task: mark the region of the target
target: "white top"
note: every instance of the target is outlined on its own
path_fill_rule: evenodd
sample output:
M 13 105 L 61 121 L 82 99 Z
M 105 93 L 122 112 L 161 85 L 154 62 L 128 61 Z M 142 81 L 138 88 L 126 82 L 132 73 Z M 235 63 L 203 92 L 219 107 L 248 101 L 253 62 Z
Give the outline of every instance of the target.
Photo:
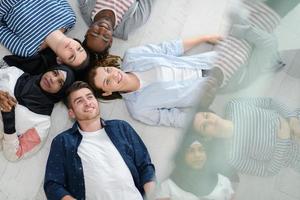
M 232 188 L 230 180 L 226 177 L 220 174 L 218 174 L 218 182 L 215 188 L 214 189 L 209 195 L 201 197 L 198 197 L 191 193 L 185 191 L 180 188 L 170 179 L 165 180 L 161 185 L 159 189 L 159 191 L 157 195 L 157 198 L 169 198 L 172 200 L 199 200 L 200 198 L 204 198 L 210 200 L 229 200 L 231 199 L 234 192 Z
M 202 69 L 200 68 L 193 69 L 183 68 L 175 68 L 160 66 L 158 66 L 145 71 L 135 72 L 132 73 L 136 74 L 140 81 L 140 88 L 146 87 L 146 86 L 151 84 L 152 83 L 166 81 L 181 81 L 191 79 L 197 79 L 202 78 Z
M 11 161 L 16 161 L 33 155 L 38 152 L 45 142 L 47 138 L 49 131 L 51 123 L 50 116 L 46 115 L 38 114 L 31 111 L 26 107 L 20 104 L 16 104 L 15 109 L 15 126 L 16 132 L 13 134 L 5 134 L 4 136 L 5 140 L 3 142 L 3 152 L 6 158 Z M 0 70 L 0 90 L 8 92 L 11 96 L 15 98 L 14 93 L 15 86 L 18 79 L 24 72 L 16 67 L 2 67 Z M 0 133 L 3 132 L 3 122 L 1 112 L 0 115 Z
M 117 200 L 127 199 L 134 200 L 141 200 L 143 199 L 139 191 L 135 186 L 131 173 L 122 157 L 107 135 L 104 129 L 94 132 L 84 132 L 79 129 L 79 131 L 83 137 L 81 142 L 78 148 L 78 155 L 80 156 L 83 168 L 84 177 L 86 193 L 86 200 L 104 200 Z

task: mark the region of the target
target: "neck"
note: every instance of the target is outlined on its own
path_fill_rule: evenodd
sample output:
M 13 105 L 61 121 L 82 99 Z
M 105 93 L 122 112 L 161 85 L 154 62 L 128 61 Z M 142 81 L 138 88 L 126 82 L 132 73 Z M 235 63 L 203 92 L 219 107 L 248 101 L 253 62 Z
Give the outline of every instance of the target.
M 137 91 L 140 87 L 140 81 L 138 77 L 133 73 L 129 72 L 127 72 L 127 74 L 129 78 L 128 84 L 125 86 L 127 86 L 126 89 L 127 92 L 132 92 Z
M 232 137 L 233 133 L 233 130 L 234 126 L 233 128 L 233 123 L 232 121 L 223 119 L 224 121 L 224 123 L 222 129 L 222 133 L 223 133 L 222 137 L 227 138 L 228 138 Z
M 78 120 L 78 124 L 79 124 L 81 130 L 87 132 L 94 132 L 101 129 L 102 127 L 100 122 L 100 118 L 93 118 L 95 119 L 85 120 Z
M 103 9 L 105 10 L 102 10 L 96 14 L 94 18 L 94 22 L 95 22 L 105 19 L 109 21 L 111 23 L 112 27 L 115 27 L 115 14 L 112 10 L 108 9 Z
M 56 53 L 57 53 L 57 49 L 58 45 L 61 41 L 67 37 L 68 36 L 65 36 L 61 30 L 56 30 L 54 31 L 48 35 L 45 39 L 45 43 Z

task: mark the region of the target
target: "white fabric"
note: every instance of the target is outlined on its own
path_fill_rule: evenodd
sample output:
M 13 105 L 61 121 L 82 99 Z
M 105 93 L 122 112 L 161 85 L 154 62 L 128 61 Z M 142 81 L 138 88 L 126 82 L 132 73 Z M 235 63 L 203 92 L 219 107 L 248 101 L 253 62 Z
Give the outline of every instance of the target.
M 104 200 L 117 200 L 125 199 L 136 200 L 141 200 L 143 199 L 140 193 L 134 184 L 132 176 L 126 164 L 122 158 L 120 154 L 107 135 L 104 129 L 94 132 L 84 132 L 79 129 L 79 130 L 83 137 L 81 142 L 78 148 L 78 154 L 80 157 L 82 162 L 87 200 Z
M 6 133 L 3 142 L 3 152 L 5 156 L 8 160 L 14 161 L 20 159 L 30 156 L 37 152 L 43 145 L 47 138 L 50 127 L 51 122 L 50 121 L 50 116 L 38 114 L 34 113 L 24 106 L 17 104 L 15 107 L 15 123 L 16 135 L 19 136 L 23 134 L 28 130 L 32 128 L 35 128 L 37 134 L 41 141 L 39 144 L 29 151 L 25 150 L 26 149 L 22 147 L 27 147 L 32 145 L 32 141 L 23 141 L 22 146 L 19 142 L 18 137 L 9 137 Z M 14 98 L 14 88 L 17 80 L 23 73 L 23 71 L 15 67 L 0 68 L 0 90 L 10 92 L 8 93 Z M 3 132 L 3 125 L 2 116 L 0 112 L 0 132 Z M 24 151 L 20 157 L 16 155 L 17 151 Z M 32 138 L 28 138 L 29 140 Z
M 171 179 L 166 179 L 161 185 L 157 194 L 157 198 L 169 198 L 172 200 L 197 200 L 201 199 L 194 195 L 194 194 L 187 192 L 183 190 L 174 183 Z M 234 192 L 232 188 L 231 184 L 228 178 L 220 174 L 218 174 L 218 182 L 216 186 L 212 192 L 208 195 L 201 198 L 203 198 L 211 200 L 230 200 Z
M 148 85 L 152 83 L 164 81 L 179 81 L 191 79 L 197 79 L 202 78 L 202 69 L 200 68 L 195 69 L 179 68 L 173 68 L 161 66 L 157 66 L 159 67 L 152 68 L 146 71 L 134 72 L 132 73 L 136 74 L 140 81 L 140 88 L 146 87 Z

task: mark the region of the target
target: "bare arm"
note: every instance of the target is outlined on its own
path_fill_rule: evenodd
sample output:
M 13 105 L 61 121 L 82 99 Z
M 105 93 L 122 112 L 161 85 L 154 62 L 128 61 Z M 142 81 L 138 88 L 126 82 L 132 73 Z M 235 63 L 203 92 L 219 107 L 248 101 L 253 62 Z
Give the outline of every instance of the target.
M 65 196 L 60 200 L 77 200 L 71 196 L 71 195 L 67 195 Z
M 143 187 L 147 198 L 148 199 L 155 199 L 153 198 L 154 196 L 154 195 L 156 184 L 154 181 L 150 181 L 150 182 L 145 183 Z
M 204 35 L 198 36 L 191 38 L 183 40 L 184 52 L 185 50 L 185 52 L 198 45 L 205 42 L 214 44 L 221 40 L 222 38 L 221 36 L 216 34 L 217 35 L 211 34 L 213 35 Z

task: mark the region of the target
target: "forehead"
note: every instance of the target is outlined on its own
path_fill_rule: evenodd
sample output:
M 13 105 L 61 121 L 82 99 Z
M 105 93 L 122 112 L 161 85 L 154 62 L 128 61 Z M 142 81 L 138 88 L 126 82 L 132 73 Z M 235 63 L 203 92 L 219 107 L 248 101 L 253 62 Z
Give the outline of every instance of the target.
M 70 94 L 70 99 L 72 103 L 75 99 L 76 99 L 87 96 L 87 95 L 92 94 L 93 94 L 91 90 L 87 88 L 82 88 L 78 90 L 73 92 Z
M 98 67 L 95 71 L 95 79 L 94 77 L 95 84 L 97 88 L 102 89 L 103 87 L 103 82 L 105 78 L 105 72 L 104 67 Z

